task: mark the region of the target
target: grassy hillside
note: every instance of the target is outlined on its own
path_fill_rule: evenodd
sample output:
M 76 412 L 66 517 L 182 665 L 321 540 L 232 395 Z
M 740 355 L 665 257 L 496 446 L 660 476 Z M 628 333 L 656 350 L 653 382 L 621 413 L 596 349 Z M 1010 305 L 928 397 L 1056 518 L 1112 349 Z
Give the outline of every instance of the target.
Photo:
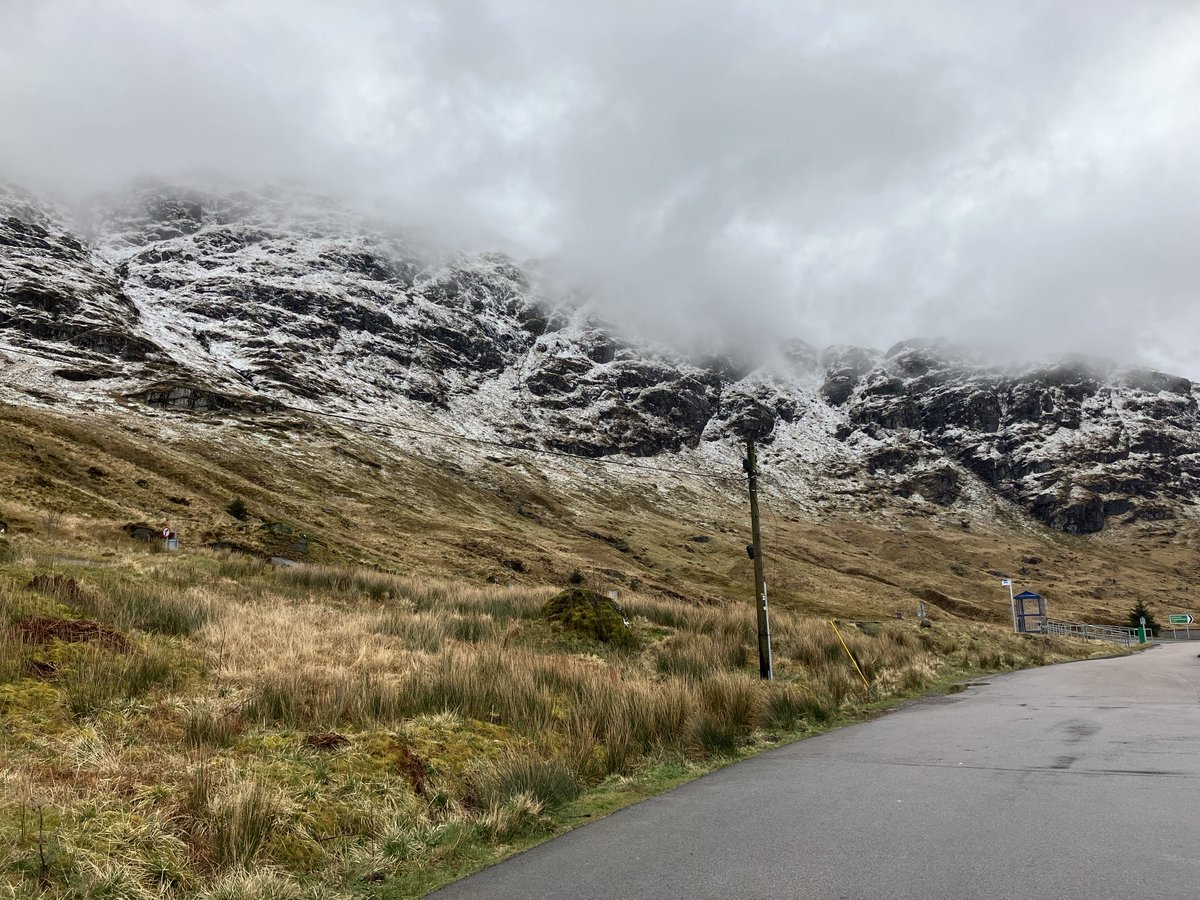
M 752 583 L 746 503 L 739 483 L 684 482 L 664 475 L 498 451 L 468 465 L 456 445 L 435 453 L 411 445 L 403 435 L 376 435 L 324 421 L 268 416 L 223 425 L 200 417 L 93 414 L 80 418 L 0 405 L 0 516 L 15 532 L 125 549 L 133 546 L 126 526 L 176 527 L 186 548 L 225 547 L 325 564 L 370 566 L 404 574 L 455 577 L 518 585 L 562 584 L 576 569 L 599 586 L 711 603 L 747 598 Z M 1200 575 L 1195 568 L 1197 530 L 1177 523 L 1147 523 L 1084 538 L 1052 532 L 1025 521 L 969 512 L 928 516 L 901 505 L 884 506 L 866 518 L 826 517 L 770 491 L 764 498 L 764 535 L 770 596 L 780 608 L 848 616 L 913 615 L 920 599 L 946 619 L 1006 622 L 1009 602 L 998 572 L 1049 596 L 1052 614 L 1089 621 L 1121 622 L 1139 598 L 1158 614 L 1189 609 Z M 235 498 L 244 498 L 249 514 L 243 522 L 224 511 Z
M 863 674 L 860 679 L 829 621 L 781 608 L 773 616 L 778 681 L 757 680 L 753 618 L 746 603 L 709 605 L 629 591 L 607 642 L 549 621 L 544 608 L 554 586 L 499 586 L 333 567 L 272 565 L 244 555 L 210 551 L 167 554 L 20 534 L 3 545 L 0 577 L 0 897 L 406 898 L 548 835 L 732 759 L 857 716 L 965 675 L 1107 652 L 1102 645 L 1009 635 L 994 626 L 945 623 L 923 630 L 911 620 L 840 626 Z
M 264 419 L 245 423 L 91 414 L 87 419 L 0 406 L 0 647 L 0 897 L 151 897 L 264 898 L 409 897 L 572 825 L 734 759 L 976 674 L 1107 652 L 1111 646 L 1006 634 L 1008 603 L 996 574 L 1004 571 L 1049 594 L 1056 614 L 1118 621 L 1139 597 L 1160 613 L 1185 606 L 1193 584 L 1194 535 L 1162 525 L 1089 539 L 1068 538 L 1014 522 L 956 516 L 948 522 L 885 507 L 870 522 L 817 518 L 774 493 L 764 503 L 777 682 L 758 681 L 744 503 L 738 484 L 688 483 L 551 459 L 493 455 L 475 463 L 317 422 Z M 134 534 L 175 526 L 184 550 L 169 554 Z M 580 607 L 545 605 L 567 588 L 599 591 Z M 919 629 L 913 615 L 919 598 L 928 604 L 936 625 Z M 829 622 L 836 617 L 861 677 Z M 604 612 L 610 590 L 618 591 L 621 610 Z M 245 518 L 226 511 L 240 497 Z

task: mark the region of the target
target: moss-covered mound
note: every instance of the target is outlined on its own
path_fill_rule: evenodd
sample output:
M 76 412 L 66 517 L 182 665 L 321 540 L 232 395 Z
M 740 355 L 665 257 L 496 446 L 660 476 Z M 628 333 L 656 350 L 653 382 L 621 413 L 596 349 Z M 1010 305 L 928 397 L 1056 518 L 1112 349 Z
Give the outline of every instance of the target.
M 614 601 L 596 592 L 583 588 L 570 588 L 553 597 L 544 604 L 543 611 L 549 621 L 574 634 L 620 647 L 629 647 L 636 643 L 635 635 L 628 625 L 620 608 Z

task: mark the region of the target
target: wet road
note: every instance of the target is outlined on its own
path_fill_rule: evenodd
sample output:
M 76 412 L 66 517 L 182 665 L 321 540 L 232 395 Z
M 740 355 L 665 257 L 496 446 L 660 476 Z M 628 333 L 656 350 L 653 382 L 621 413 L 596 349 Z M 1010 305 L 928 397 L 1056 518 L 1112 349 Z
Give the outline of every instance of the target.
M 1129 658 L 1089 661 L 1000 676 L 958 694 L 919 703 L 870 723 L 852 726 L 764 754 L 607 817 L 446 888 L 437 898 L 820 898 L 1061 898 L 1200 898 L 1200 662 L 1195 645 L 1160 646 Z

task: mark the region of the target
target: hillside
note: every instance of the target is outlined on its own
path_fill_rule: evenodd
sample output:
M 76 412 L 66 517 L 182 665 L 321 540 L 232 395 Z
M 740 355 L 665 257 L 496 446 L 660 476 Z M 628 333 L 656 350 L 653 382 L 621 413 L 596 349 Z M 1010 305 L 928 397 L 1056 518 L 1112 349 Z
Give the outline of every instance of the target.
M 982 365 L 951 346 L 910 341 L 886 351 L 782 342 L 769 361 L 700 357 L 624 337 L 580 299 L 554 300 L 535 289 L 536 275 L 499 255 L 444 255 L 306 195 L 189 192 L 154 185 L 68 213 L 11 189 L 0 195 L 0 878 L 3 896 L 279 900 L 410 897 L 618 807 L 730 762 L 986 673 L 1115 652 L 1102 643 L 1010 633 L 1006 576 L 1047 595 L 1055 617 L 1122 624 L 1138 600 L 1159 615 L 1192 609 L 1197 583 L 1198 389 L 1183 378 L 1078 361 L 1010 371 Z M 758 680 L 742 441 L 758 441 L 776 681 Z M 179 553 L 161 552 L 163 526 L 179 534 Z M 924 602 L 933 627 L 915 621 Z
M 1053 529 L 1082 535 L 1119 523 L 1193 517 L 1200 480 L 1197 389 L 1188 379 L 1080 360 L 1010 371 L 982 365 L 954 347 L 914 340 L 882 352 L 841 346 L 818 351 L 796 340 L 780 341 L 761 361 L 709 356 L 698 358 L 632 339 L 600 319 L 584 299 L 547 296 L 536 287 L 538 275 L 501 256 L 440 253 L 307 194 L 200 193 L 152 185 L 116 198 L 102 198 L 71 216 L 12 188 L 0 193 L 0 335 L 7 353 L 2 396 L 10 402 L 153 417 L 159 409 L 193 410 L 201 423 L 225 414 L 298 408 L 593 457 L 671 457 L 679 468 L 736 470 L 741 437 L 755 436 L 782 489 L 812 510 L 859 513 L 914 503 L 928 512 L 1000 511 L 1012 504 Z M 459 457 L 480 457 L 463 445 Z
M 726 482 L 521 453 L 495 453 L 464 466 L 447 447 L 441 460 L 398 439 L 370 438 L 341 422 L 275 415 L 199 424 L 191 414 L 167 413 L 143 421 L 92 414 L 82 419 L 26 408 L 0 407 L 0 517 L 14 534 L 75 539 L 83 546 L 137 547 L 132 529 L 174 526 L 186 548 L 238 549 L 265 556 L 517 584 L 561 584 L 577 569 L 599 588 L 644 591 L 706 603 L 746 600 L 752 591 L 752 566 L 743 549 L 748 540 L 748 515 L 740 478 Z M 763 516 L 768 580 L 774 603 L 799 610 L 869 616 L 913 615 L 919 597 L 945 615 L 1006 622 L 1008 597 L 997 581 L 1003 573 L 1050 596 L 1054 614 L 1119 623 L 1138 598 L 1163 611 L 1190 609 L 1199 576 L 1194 566 L 1197 533 L 1185 523 L 1143 522 L 1089 536 L 1073 536 L 1041 527 L 1014 513 L 1007 519 L 961 513 L 951 518 L 884 506 L 870 521 L 840 513 L 815 516 L 775 487 L 769 470 Z M 225 510 L 236 497 L 244 498 L 250 515 L 240 522 Z
M 579 567 L 616 586 L 636 580 L 665 593 L 719 599 L 741 596 L 750 580 L 740 460 L 746 435 L 760 443 L 774 597 L 816 610 L 911 611 L 914 592 L 937 591 L 944 609 L 999 620 L 1006 606 L 994 573 L 1005 572 L 1050 595 L 1061 612 L 1118 621 L 1135 598 L 1182 607 L 1190 602 L 1200 459 L 1197 387 L 1184 378 L 1075 360 L 1012 371 L 983 365 L 953 347 L 918 340 L 880 351 L 783 341 L 763 363 L 687 355 L 628 338 L 600 320 L 585 300 L 545 296 L 535 274 L 498 255 L 447 254 L 299 191 L 201 191 L 148 184 L 69 213 L 11 187 L 0 194 L 0 399 L 7 403 L 1 517 L 31 529 L 52 509 L 96 536 L 171 523 L 189 546 L 236 547 L 270 555 L 518 581 L 556 581 Z M 239 495 L 254 515 L 241 523 L 223 511 Z

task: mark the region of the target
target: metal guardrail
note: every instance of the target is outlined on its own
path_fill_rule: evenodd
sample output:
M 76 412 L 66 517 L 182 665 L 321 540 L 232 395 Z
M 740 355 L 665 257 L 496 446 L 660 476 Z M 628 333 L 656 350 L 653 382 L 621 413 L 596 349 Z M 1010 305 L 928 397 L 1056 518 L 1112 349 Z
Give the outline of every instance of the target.
M 1195 641 L 1200 641 L 1200 630 L 1191 626 L 1179 626 L 1165 628 L 1160 631 L 1159 640 Z
M 1110 641 L 1126 645 L 1131 645 L 1138 642 L 1137 629 L 1127 627 L 1081 623 L 1075 623 L 1048 619 L 1043 623 L 1042 633 L 1079 637 L 1086 639 L 1094 639 Z M 1152 633 L 1147 628 L 1147 636 L 1152 638 Z

